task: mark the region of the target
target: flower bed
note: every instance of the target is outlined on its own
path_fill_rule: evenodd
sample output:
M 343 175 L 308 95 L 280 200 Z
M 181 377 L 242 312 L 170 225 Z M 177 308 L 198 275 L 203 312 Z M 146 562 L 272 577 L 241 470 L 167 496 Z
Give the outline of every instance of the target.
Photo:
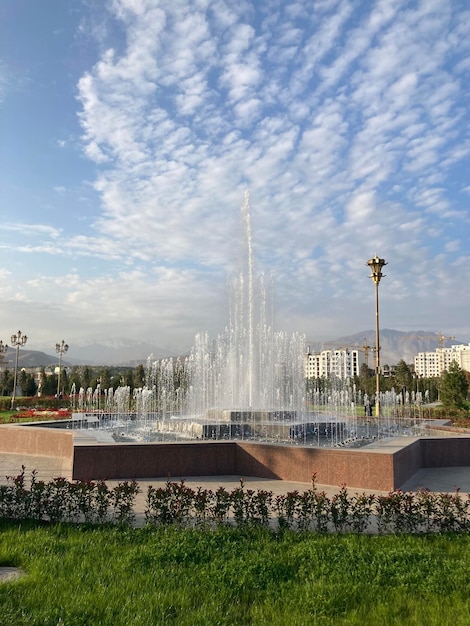
M 49 421 L 66 419 L 71 417 L 71 409 L 24 409 L 20 409 L 16 414 L 11 416 L 10 421 L 11 423 L 22 421 Z

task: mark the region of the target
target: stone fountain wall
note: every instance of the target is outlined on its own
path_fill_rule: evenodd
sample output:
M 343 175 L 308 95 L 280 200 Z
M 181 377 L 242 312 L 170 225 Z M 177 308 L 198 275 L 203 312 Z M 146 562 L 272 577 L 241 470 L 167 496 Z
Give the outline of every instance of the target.
M 69 458 L 73 463 L 73 478 L 82 480 L 103 479 L 127 479 L 227 475 L 245 477 L 249 476 L 310 483 L 314 473 L 319 484 L 385 491 L 399 488 L 421 468 L 444 467 L 470 467 L 470 436 L 429 437 L 420 439 L 394 439 L 355 449 L 318 448 L 307 446 L 293 446 L 242 441 L 212 441 L 156 443 L 106 443 L 74 442 L 74 432 L 29 426 L 3 425 L 0 429 L 0 453 Z

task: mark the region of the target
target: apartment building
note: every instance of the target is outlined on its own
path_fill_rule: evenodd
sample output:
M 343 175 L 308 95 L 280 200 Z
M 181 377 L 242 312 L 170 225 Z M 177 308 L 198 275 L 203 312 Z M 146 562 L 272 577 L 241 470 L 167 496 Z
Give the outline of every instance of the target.
M 309 350 L 305 356 L 305 377 L 312 379 L 324 377 L 335 377 L 341 379 L 347 379 L 359 375 L 361 366 L 364 362 L 364 357 L 361 350 L 350 348 L 326 350 L 319 352 L 312 352 Z
M 439 348 L 432 352 L 420 352 L 414 359 L 414 366 L 416 375 L 427 378 L 436 377 L 441 376 L 442 372 L 448 369 L 454 360 L 462 370 L 470 371 L 470 344 L 461 344 L 459 345 L 454 345 L 449 348 Z

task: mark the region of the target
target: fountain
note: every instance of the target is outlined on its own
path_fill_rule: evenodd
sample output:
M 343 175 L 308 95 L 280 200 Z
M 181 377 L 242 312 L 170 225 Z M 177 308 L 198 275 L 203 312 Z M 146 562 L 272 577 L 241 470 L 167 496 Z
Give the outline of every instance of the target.
M 304 374 L 304 358 L 306 351 L 306 339 L 304 334 L 275 331 L 273 315 L 273 280 L 262 274 L 256 275 L 253 248 L 249 195 L 246 190 L 241 208 L 244 235 L 242 268 L 229 281 L 229 319 L 227 329 L 214 340 L 206 333 L 198 333 L 189 356 L 155 361 L 148 359 L 146 385 L 132 394 L 127 387 L 104 390 L 104 406 L 98 407 L 96 390 L 71 390 L 72 407 L 81 411 L 73 414 L 73 422 L 95 426 L 99 416 L 100 428 L 111 430 L 117 440 L 137 439 L 147 441 L 167 440 L 171 435 L 177 438 L 208 439 L 251 439 L 275 441 L 291 441 L 336 432 L 337 415 L 319 415 L 307 410 L 306 385 Z
M 346 485 L 361 488 L 388 490 L 397 488 L 421 467 L 422 460 L 437 459 L 437 463 L 466 466 L 470 446 L 465 436 L 445 431 L 445 424 L 433 424 L 425 418 L 421 394 L 387 392 L 380 397 L 381 417 L 364 416 L 366 399 L 351 381 L 334 378 L 306 381 L 304 374 L 305 339 L 303 335 L 275 332 L 273 328 L 272 281 L 255 275 L 248 193 L 242 206 L 245 260 L 239 273 L 230 280 L 230 311 L 227 329 L 212 341 L 206 333 L 198 334 L 189 356 L 159 360 L 148 358 L 145 385 L 138 389 L 122 386 L 115 389 L 71 389 L 72 420 L 1 426 L 0 451 L 46 456 L 60 456 L 71 465 L 74 478 L 82 480 L 187 476 L 249 476 L 307 482 L 316 474 L 319 484 Z M 71 428 L 80 432 L 52 431 L 52 428 Z M 34 428 L 33 438 L 27 431 Z M 414 437 L 403 441 L 403 435 Z
M 110 432 L 114 441 L 161 441 L 188 439 L 211 439 L 250 440 L 330 446 L 360 446 L 377 438 L 395 435 L 395 424 L 386 419 L 379 425 L 372 420 L 358 420 L 355 406 L 363 406 L 363 400 L 350 381 L 334 379 L 326 383 L 322 391 L 317 388 L 308 392 L 304 371 L 306 340 L 304 334 L 274 331 L 272 281 L 263 274 L 256 276 L 252 238 L 249 193 L 245 192 L 241 210 L 244 234 L 242 265 L 239 272 L 229 280 L 229 322 L 224 332 L 214 340 L 206 333 L 198 333 L 189 356 L 155 361 L 148 357 L 145 386 L 132 392 L 129 387 L 104 390 L 104 402 L 99 388 L 71 392 L 72 408 L 80 410 L 72 415 L 72 424 Z M 383 407 L 396 403 L 396 399 L 383 398 Z

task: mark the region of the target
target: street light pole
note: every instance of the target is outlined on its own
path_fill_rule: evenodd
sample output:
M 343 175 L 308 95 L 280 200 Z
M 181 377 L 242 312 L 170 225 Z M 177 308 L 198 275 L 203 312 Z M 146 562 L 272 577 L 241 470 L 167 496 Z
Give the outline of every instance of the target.
M 382 269 L 387 263 L 384 259 L 380 259 L 376 254 L 375 257 L 367 261 L 367 264 L 371 270 L 371 275 L 370 277 L 374 283 L 375 287 L 375 301 L 376 323 L 376 351 L 375 349 L 376 357 L 376 394 L 375 413 L 378 418 L 380 415 L 380 351 L 379 328 L 379 301 L 378 290 L 380 281 L 383 276 Z
M 14 408 L 15 400 L 16 396 L 17 378 L 18 369 L 19 351 L 20 346 L 24 346 L 27 341 L 27 336 L 22 334 L 19 330 L 18 333 L 11 336 L 11 343 L 12 347 L 16 347 L 16 354 L 14 376 L 14 383 L 11 404 L 11 410 L 15 409 Z
M 58 374 L 57 395 L 57 399 L 59 399 L 60 395 L 60 385 L 61 373 L 62 355 L 67 352 L 69 347 L 65 342 L 66 341 L 62 340 L 61 344 L 57 343 L 55 348 L 57 353 L 59 353 L 59 370 Z

